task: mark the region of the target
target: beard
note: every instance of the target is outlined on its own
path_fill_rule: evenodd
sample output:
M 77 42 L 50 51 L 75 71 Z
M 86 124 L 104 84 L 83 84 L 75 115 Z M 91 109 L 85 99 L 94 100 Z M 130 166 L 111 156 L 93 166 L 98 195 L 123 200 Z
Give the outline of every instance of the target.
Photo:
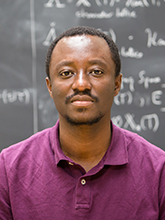
M 92 118 L 88 119 L 81 119 L 71 118 L 70 116 L 66 115 L 65 114 L 65 119 L 66 119 L 68 123 L 74 126 L 81 126 L 86 125 L 90 126 L 94 124 L 98 123 L 103 116 L 101 112 L 98 114 L 98 115 Z M 79 109 L 79 113 L 80 112 L 84 111 L 84 109 Z
M 68 123 L 74 126 L 81 126 L 86 125 L 90 126 L 96 123 L 98 123 L 103 116 L 104 115 L 100 112 L 98 112 L 98 115 L 94 117 L 92 117 L 89 119 L 82 117 L 84 118 L 80 118 L 78 119 L 68 116 L 70 115 L 65 115 L 65 118 Z M 85 90 L 82 92 L 81 92 L 77 90 L 75 93 L 70 96 L 66 97 L 65 105 L 66 104 L 68 104 L 70 102 L 71 98 L 77 95 L 89 95 L 87 96 L 92 97 L 93 100 L 95 100 L 95 102 L 99 102 L 99 99 L 95 96 L 92 95 L 90 91 L 86 90 Z M 84 108 L 81 108 L 77 109 L 78 112 L 83 114 L 87 109 L 83 107 Z

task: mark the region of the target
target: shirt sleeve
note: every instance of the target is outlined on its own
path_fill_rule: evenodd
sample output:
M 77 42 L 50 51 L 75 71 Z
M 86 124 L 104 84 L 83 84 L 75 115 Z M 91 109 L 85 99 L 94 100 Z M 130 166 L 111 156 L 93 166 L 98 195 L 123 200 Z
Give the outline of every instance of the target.
M 159 220 L 164 220 L 165 218 L 165 162 L 164 164 L 160 178 L 159 193 L 159 208 L 160 212 L 159 216 Z
M 11 220 L 13 219 L 11 209 L 9 196 L 9 192 L 7 176 L 5 167 L 5 163 L 3 154 L 3 150 L 2 153 L 0 155 L 0 219 L 3 220 Z

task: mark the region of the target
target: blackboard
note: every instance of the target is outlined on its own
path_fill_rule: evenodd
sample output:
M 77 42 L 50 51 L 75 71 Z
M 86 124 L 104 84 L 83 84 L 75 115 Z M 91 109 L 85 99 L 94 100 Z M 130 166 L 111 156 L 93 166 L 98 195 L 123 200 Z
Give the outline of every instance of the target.
M 114 99 L 114 103 L 112 111 L 112 121 L 119 126 L 139 134 L 157 146 L 165 150 L 164 140 L 165 134 L 165 98 L 164 94 L 165 86 L 165 27 L 164 23 L 165 15 L 165 0 L 42 0 L 38 1 L 30 0 L 0 0 L 0 100 L 0 150 L 26 138 L 40 130 L 54 125 L 58 118 L 58 114 L 50 97 L 46 89 L 44 63 L 46 53 L 51 41 L 58 35 L 70 27 L 86 25 L 99 29 L 111 36 L 118 46 L 120 52 L 122 64 L 123 83 L 120 94 Z

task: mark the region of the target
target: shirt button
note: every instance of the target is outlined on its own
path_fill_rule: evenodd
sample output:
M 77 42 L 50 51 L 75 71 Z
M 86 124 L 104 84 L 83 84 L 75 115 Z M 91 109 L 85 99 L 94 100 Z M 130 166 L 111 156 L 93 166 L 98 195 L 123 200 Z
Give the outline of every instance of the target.
M 82 185 L 85 185 L 86 184 L 86 180 L 84 179 L 82 179 L 81 182 Z

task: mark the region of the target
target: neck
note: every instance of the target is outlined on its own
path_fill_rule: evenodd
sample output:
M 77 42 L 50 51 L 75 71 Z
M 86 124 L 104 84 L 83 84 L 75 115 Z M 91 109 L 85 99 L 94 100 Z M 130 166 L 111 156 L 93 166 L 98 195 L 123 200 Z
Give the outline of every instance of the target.
M 111 137 L 111 131 L 110 120 L 105 120 L 105 122 L 102 118 L 98 123 L 91 125 L 74 126 L 68 123 L 64 120 L 60 120 L 59 130 L 61 147 L 65 155 L 67 156 L 75 162 L 81 165 L 86 171 L 87 172 L 88 171 L 96 165 L 97 165 L 104 155 L 108 148 L 110 143 Z

